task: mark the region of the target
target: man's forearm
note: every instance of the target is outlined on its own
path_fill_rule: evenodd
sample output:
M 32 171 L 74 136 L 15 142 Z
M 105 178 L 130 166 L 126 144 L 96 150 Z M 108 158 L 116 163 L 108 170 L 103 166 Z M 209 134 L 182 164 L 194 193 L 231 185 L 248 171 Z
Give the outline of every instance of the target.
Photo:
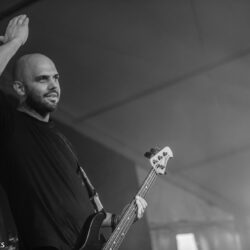
M 21 45 L 20 41 L 17 39 L 15 39 L 11 41 L 0 46 L 0 76 L 4 70 L 6 66 L 10 60 L 15 54 L 20 47 Z

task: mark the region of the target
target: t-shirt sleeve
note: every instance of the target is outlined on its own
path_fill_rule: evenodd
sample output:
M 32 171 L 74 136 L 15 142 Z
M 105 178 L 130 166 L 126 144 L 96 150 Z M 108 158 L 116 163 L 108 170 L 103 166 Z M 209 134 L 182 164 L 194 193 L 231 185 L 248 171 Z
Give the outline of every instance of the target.
M 3 139 L 7 137 L 9 135 L 13 128 L 13 120 L 14 110 L 14 106 L 9 99 L 9 98 L 6 94 L 1 91 L 0 92 L 0 138 Z

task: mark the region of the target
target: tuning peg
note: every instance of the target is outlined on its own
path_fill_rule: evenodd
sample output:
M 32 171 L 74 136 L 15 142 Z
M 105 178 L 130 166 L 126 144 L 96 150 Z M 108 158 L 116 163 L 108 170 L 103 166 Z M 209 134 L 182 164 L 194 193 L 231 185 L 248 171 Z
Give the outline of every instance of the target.
M 156 147 L 155 148 L 151 148 L 150 151 L 152 155 L 153 155 L 157 154 L 160 150 L 160 148 Z
M 149 159 L 151 158 L 152 154 L 149 152 L 145 152 L 144 156 Z
M 160 148 L 156 147 L 155 148 L 151 148 L 149 152 L 148 150 L 144 155 L 146 158 L 150 159 L 151 158 L 160 151 Z

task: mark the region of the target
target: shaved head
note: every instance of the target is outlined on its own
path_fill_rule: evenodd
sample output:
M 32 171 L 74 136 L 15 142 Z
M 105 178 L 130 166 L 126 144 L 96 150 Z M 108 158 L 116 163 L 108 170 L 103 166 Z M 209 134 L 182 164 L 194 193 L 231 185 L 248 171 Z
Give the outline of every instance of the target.
M 14 67 L 14 73 L 13 71 L 14 79 L 14 80 L 19 81 L 25 82 L 26 79 L 31 77 L 31 75 L 38 69 L 36 68 L 40 66 L 44 63 L 46 63 L 52 65 L 54 68 L 55 66 L 52 60 L 48 57 L 42 54 L 36 53 L 33 54 L 28 54 L 23 56 L 18 59 Z

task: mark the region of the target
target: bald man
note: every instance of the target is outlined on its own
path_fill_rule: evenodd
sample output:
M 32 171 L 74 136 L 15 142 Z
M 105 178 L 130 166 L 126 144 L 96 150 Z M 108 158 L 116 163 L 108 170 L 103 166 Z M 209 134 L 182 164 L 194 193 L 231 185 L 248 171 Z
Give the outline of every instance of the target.
M 41 54 L 29 54 L 22 57 L 15 63 L 13 88 L 19 99 L 19 104 L 16 109 L 10 104 L 6 96 L 0 91 L 0 121 L 1 169 L 0 180 L 7 194 L 15 222 L 19 233 L 20 249 L 30 250 L 35 249 L 49 249 L 72 250 L 79 235 L 82 227 L 88 216 L 94 212 L 93 208 L 77 171 L 79 167 L 76 157 L 69 142 L 57 129 L 54 123 L 50 118 L 50 114 L 56 109 L 59 102 L 61 93 L 59 81 L 59 75 L 55 65 L 50 58 Z M 27 41 L 29 18 L 25 15 L 21 15 L 10 20 L 4 36 L 0 36 L 0 40 L 3 44 L 0 48 L 0 75 L 9 61 L 17 51 Z M 140 197 L 136 197 L 137 208 L 137 218 L 141 218 L 147 205 L 146 201 Z M 106 213 L 106 217 L 101 226 L 114 226 L 112 213 Z

